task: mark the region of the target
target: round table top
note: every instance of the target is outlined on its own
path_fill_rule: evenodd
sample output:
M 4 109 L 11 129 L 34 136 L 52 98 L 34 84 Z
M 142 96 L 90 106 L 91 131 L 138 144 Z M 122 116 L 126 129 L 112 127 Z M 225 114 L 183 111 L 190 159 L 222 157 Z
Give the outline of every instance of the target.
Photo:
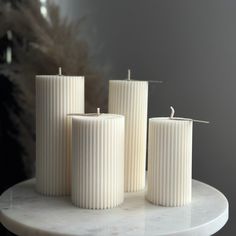
M 78 208 L 71 204 L 70 197 L 49 197 L 38 194 L 35 190 L 35 180 L 33 179 L 14 185 L 1 195 L 0 200 L 0 219 L 2 224 L 9 230 L 17 235 L 28 236 L 34 235 L 43 236 L 56 236 L 60 235 L 69 236 L 75 236 L 79 235 L 88 236 L 106 236 L 110 235 L 117 236 L 125 235 L 134 236 L 179 235 L 184 236 L 191 235 L 212 235 L 223 227 L 228 219 L 228 202 L 224 195 L 214 188 L 198 181 L 193 180 L 193 192 L 192 203 L 183 207 L 167 207 L 155 206 L 145 200 L 145 191 L 133 193 L 126 193 L 124 203 L 120 206 L 116 208 L 104 210 L 90 210 Z

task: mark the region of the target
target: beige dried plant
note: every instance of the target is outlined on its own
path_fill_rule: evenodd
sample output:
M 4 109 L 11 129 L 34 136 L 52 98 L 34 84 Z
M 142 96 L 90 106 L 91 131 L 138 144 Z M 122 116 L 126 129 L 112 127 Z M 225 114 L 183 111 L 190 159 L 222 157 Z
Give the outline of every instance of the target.
M 47 19 L 40 13 L 40 2 L 37 0 L 21 0 L 13 6 L 8 4 L 0 4 L 0 36 L 4 34 L 9 30 L 13 33 L 13 63 L 0 65 L 1 73 L 7 74 L 12 81 L 17 84 L 21 91 L 21 95 L 17 95 L 25 112 L 21 117 L 16 117 L 18 123 L 21 128 L 21 141 L 26 149 L 25 163 L 30 163 L 27 167 L 28 172 L 32 172 L 31 167 L 35 157 L 34 137 L 35 125 L 35 75 L 40 74 L 58 74 L 58 67 L 62 67 L 64 75 L 85 75 L 85 92 L 86 102 L 85 107 L 87 112 L 94 112 L 97 106 L 104 108 L 105 101 L 104 88 L 104 81 L 102 73 L 92 68 L 87 43 L 80 38 L 80 30 L 83 19 L 75 23 L 69 22 L 67 18 L 62 18 L 60 14 L 59 7 L 54 4 L 48 4 L 47 8 L 48 12 Z

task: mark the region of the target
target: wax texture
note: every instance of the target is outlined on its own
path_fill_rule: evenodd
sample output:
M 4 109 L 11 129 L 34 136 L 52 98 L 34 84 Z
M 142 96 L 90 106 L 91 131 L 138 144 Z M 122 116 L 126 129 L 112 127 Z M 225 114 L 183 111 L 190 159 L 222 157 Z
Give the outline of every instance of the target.
M 109 113 L 121 114 L 125 116 L 125 177 L 124 188 L 126 192 L 133 192 L 138 191 L 144 189 L 145 185 L 145 176 L 146 154 L 146 144 L 147 122 L 148 94 L 148 81 L 120 80 L 109 80 L 109 102 L 108 109 Z
M 43 194 L 53 196 L 66 195 L 70 194 L 71 186 L 71 118 L 67 117 L 67 113 L 84 113 L 84 77 L 78 76 L 57 76 L 44 75 L 40 76 L 36 76 L 36 187 L 37 191 Z
M 73 204 L 81 208 L 94 209 L 103 209 L 116 207 L 122 203 L 124 198 L 124 116 L 107 114 L 102 114 L 96 117 L 73 117 L 72 122 L 72 200 Z
M 192 131 L 193 121 L 184 121 L 170 120 L 167 118 L 151 118 L 149 121 L 149 136 L 148 159 L 148 182 L 147 199 L 153 203 L 159 205 L 168 206 L 166 207 L 182 206 L 191 202 L 192 188 Z

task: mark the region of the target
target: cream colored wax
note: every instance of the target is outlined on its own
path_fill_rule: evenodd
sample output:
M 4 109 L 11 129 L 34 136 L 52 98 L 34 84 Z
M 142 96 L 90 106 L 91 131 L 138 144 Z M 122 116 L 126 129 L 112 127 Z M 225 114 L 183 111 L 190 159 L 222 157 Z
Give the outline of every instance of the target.
M 108 109 L 109 113 L 121 114 L 125 116 L 125 171 L 124 188 L 126 192 L 130 192 L 142 190 L 145 186 L 145 174 L 146 152 L 146 143 L 147 121 L 148 95 L 148 81 L 137 81 L 128 79 L 129 80 L 109 80 L 109 104 Z
M 48 75 L 38 75 L 36 78 L 36 188 L 38 192 L 47 195 L 63 195 L 70 194 L 71 177 L 70 164 L 71 137 L 71 122 L 67 116 L 67 113 L 84 113 L 84 77 L 78 76 Z
M 72 116 L 72 202 L 77 206 L 81 208 L 94 209 L 103 209 L 115 207 L 122 203 L 124 198 L 124 117 L 120 115 L 108 114 L 86 114 L 83 116 Z
M 148 182 L 147 199 L 153 203 L 165 206 L 182 206 L 191 202 L 192 180 L 192 134 L 193 120 L 173 120 L 167 117 L 168 118 L 153 118 L 149 119 L 149 136 L 148 159 Z

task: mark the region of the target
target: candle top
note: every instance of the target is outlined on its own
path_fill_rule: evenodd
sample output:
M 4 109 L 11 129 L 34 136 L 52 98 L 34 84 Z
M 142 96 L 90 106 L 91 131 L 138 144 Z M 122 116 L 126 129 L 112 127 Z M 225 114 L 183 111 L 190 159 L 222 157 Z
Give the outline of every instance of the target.
M 88 113 L 84 114 L 69 114 L 67 115 L 72 117 L 72 119 L 85 120 L 104 120 L 111 119 L 124 118 L 124 116 L 122 115 L 114 114 L 102 113 L 99 115 L 96 114 L 98 113 Z
M 188 122 L 192 122 L 194 121 L 190 119 L 186 119 L 181 117 L 175 117 L 175 119 L 173 119 L 169 117 L 154 117 L 149 119 L 150 121 L 163 122 L 175 122 L 173 121 L 178 122 L 184 122 L 182 121 Z
M 36 78 L 41 79 L 56 79 L 65 78 L 69 78 L 74 79 L 72 78 L 77 79 L 84 79 L 84 76 L 67 75 L 36 75 Z
M 181 121 L 179 122 L 186 121 L 201 123 L 205 123 L 206 124 L 210 123 L 209 121 L 199 120 L 189 118 L 175 117 L 174 118 L 175 111 L 173 107 L 172 106 L 170 107 L 171 111 L 170 117 L 158 117 L 152 118 L 149 120 L 160 121 Z
M 73 76 L 67 75 L 63 75 L 62 72 L 62 67 L 59 67 L 58 70 L 58 74 L 56 75 L 36 75 L 36 78 L 42 78 L 55 79 L 55 78 L 57 79 L 61 77 L 63 78 L 67 77 L 74 78 L 72 77 L 77 78 L 82 78 L 83 80 L 84 76 L 75 76 L 71 75 Z
M 131 79 L 131 71 L 132 70 L 128 69 L 128 74 L 127 78 L 126 78 L 122 80 L 123 79 L 118 80 L 120 79 L 110 80 L 112 82 L 122 82 L 126 83 L 135 82 L 147 82 L 149 81 L 141 80 L 137 80 Z
M 111 81 L 122 82 L 120 81 L 125 82 L 140 82 L 155 83 L 162 83 L 162 81 L 148 80 L 137 80 L 131 79 L 131 71 L 132 70 L 128 69 L 128 77 L 124 80 L 109 80 Z
M 121 80 L 117 79 L 111 79 L 113 80 L 109 80 L 109 82 L 113 82 L 128 83 L 148 83 L 148 81 L 144 80 L 135 80 L 129 79 L 131 80 L 125 79 L 126 80 L 119 79 Z
M 67 114 L 67 116 L 69 116 L 73 118 L 74 119 L 91 120 L 104 120 L 111 119 L 124 118 L 124 116 L 122 115 L 106 113 L 100 113 L 100 108 L 97 108 L 97 113 L 83 113 L 85 114 L 75 113 Z

